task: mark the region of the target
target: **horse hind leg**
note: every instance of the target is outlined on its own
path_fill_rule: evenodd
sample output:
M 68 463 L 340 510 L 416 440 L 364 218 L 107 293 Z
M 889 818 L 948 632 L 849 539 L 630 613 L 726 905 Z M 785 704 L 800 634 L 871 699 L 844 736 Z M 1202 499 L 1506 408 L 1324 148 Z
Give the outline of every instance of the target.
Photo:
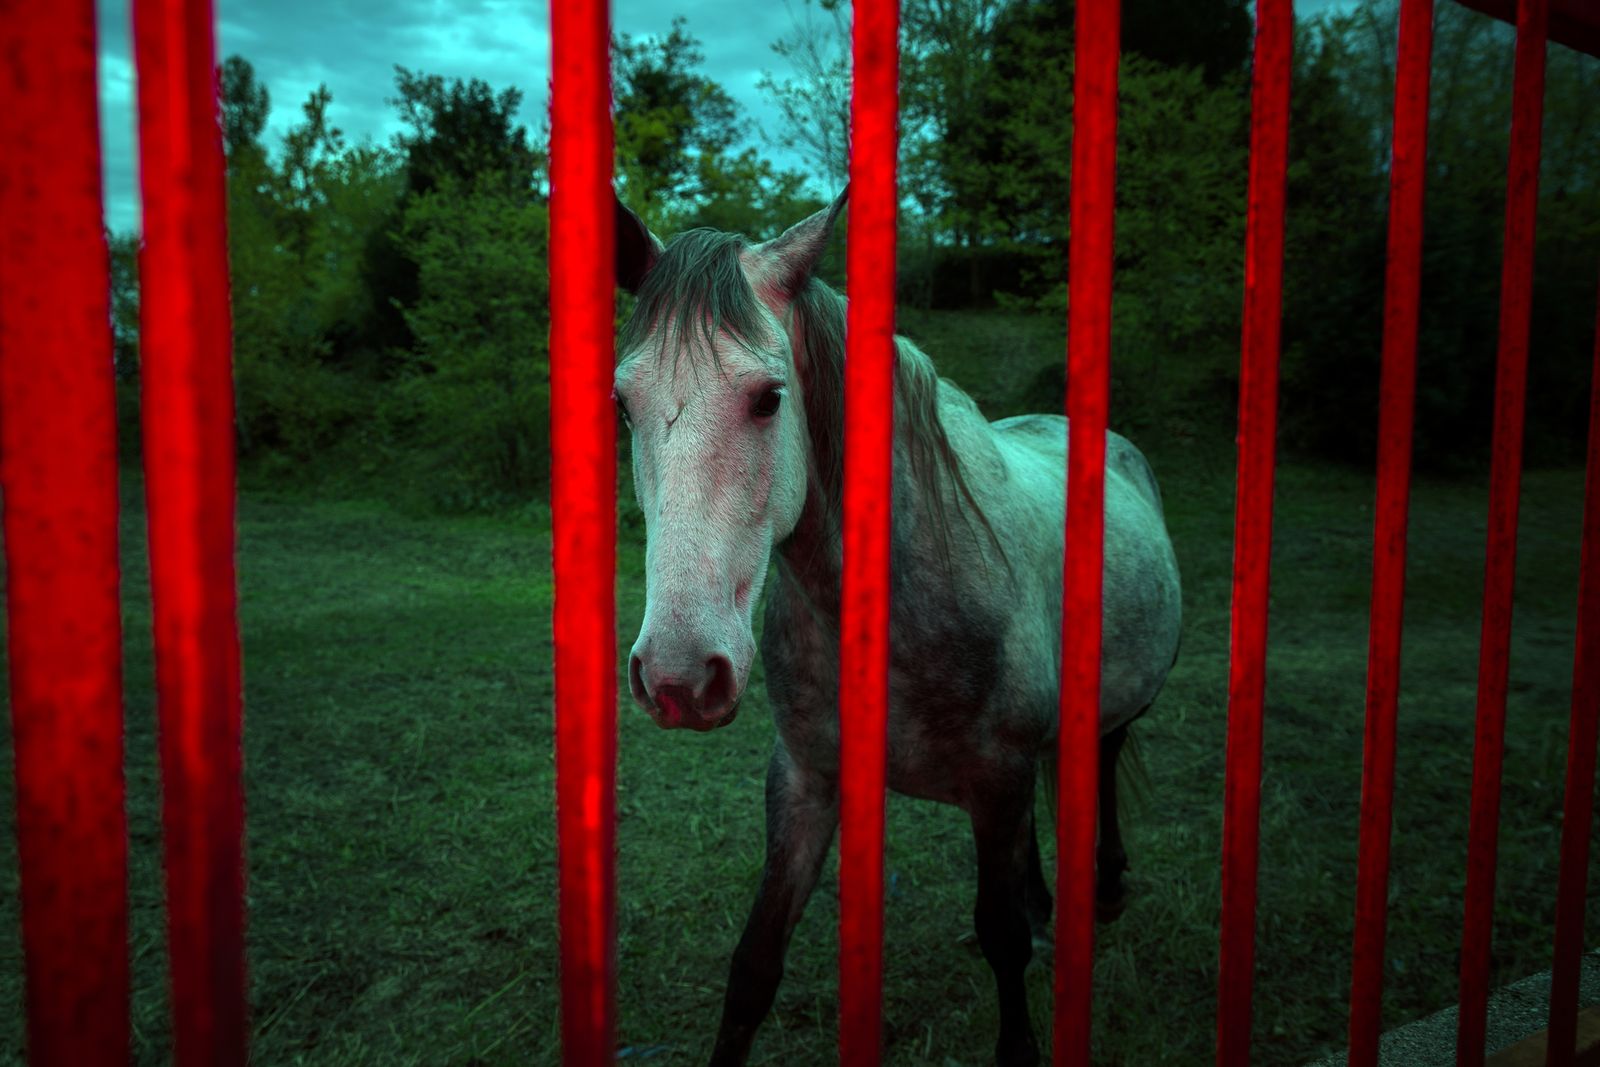
M 1127 905 L 1128 895 L 1122 876 L 1129 866 L 1121 835 L 1118 809 L 1117 769 L 1122 748 L 1127 739 L 1129 724 L 1125 723 L 1101 738 L 1099 756 L 1100 764 L 1098 806 L 1099 828 L 1097 849 L 1096 920 L 1106 924 L 1120 917 Z
M 1029 849 L 1026 879 L 1024 890 L 1024 905 L 1030 928 L 1033 950 L 1043 954 L 1052 953 L 1055 946 L 1049 929 L 1053 911 L 1053 897 L 1044 873 L 1039 844 L 1037 815 L 1031 811 L 1028 818 Z M 975 955 L 982 952 L 975 931 L 968 931 L 957 939 Z M 1054 805 L 1051 799 L 1049 832 L 1054 833 Z M 1041 769 L 1053 775 L 1055 765 L 1053 760 Z
M 1053 900 L 1043 872 L 1035 815 L 1029 814 L 1029 850 L 1027 879 L 1025 889 L 1025 906 L 1031 929 L 1033 946 L 1037 951 L 1048 952 L 1054 949 L 1049 928 L 1053 905 Z
M 974 916 L 979 945 L 997 980 L 1000 1024 L 996 1053 L 997 1067 L 1037 1067 L 1039 1052 L 1029 1015 L 1024 975 L 1033 947 L 1028 910 L 1029 859 L 1032 823 L 1029 813 L 1032 801 L 1032 779 L 1025 775 L 1022 787 L 1007 787 L 974 803 L 970 811 L 979 862 L 978 893 Z

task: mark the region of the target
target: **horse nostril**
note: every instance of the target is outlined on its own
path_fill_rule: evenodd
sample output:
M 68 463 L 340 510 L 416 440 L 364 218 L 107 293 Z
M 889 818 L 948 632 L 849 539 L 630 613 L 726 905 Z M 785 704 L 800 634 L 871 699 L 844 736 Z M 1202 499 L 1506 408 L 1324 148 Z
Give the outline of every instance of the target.
M 701 699 L 702 708 L 709 711 L 720 710 L 732 704 L 734 693 L 734 681 L 732 665 L 726 657 L 718 655 L 712 657 L 706 661 L 708 677 Z
M 650 696 L 643 680 L 642 673 L 642 662 L 639 656 L 633 654 L 630 658 L 629 680 L 630 684 L 630 691 L 636 703 L 643 707 L 648 708 L 650 701 Z

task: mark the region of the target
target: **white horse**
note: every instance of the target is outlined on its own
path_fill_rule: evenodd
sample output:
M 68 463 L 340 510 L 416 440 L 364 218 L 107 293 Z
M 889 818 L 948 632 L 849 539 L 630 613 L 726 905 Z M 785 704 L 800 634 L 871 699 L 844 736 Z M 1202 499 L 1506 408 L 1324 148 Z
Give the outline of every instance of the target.
M 645 617 L 630 659 L 631 695 L 661 726 L 706 730 L 732 723 L 755 655 L 752 615 L 772 563 L 761 648 L 777 736 L 767 777 L 767 851 L 761 886 L 733 960 L 713 1064 L 742 1064 L 776 994 L 790 937 L 817 880 L 838 821 L 838 675 L 845 300 L 812 275 L 845 197 L 762 245 L 710 230 L 687 231 L 666 247 L 617 202 L 617 282 L 638 298 L 621 336 L 614 388 L 621 415 L 631 427 L 635 487 L 647 530 Z M 975 931 L 997 981 L 1001 1021 L 996 1056 L 1002 1067 L 1038 1063 L 1022 975 L 1052 907 L 1040 865 L 1033 815 L 1035 778 L 1042 765 L 1052 784 L 1058 710 L 1067 420 L 1057 415 L 1027 415 L 989 423 L 961 390 L 938 377 L 928 357 L 902 337 L 897 342 L 887 784 L 897 792 L 958 805 L 970 815 L 980 861 Z M 1175 659 L 1180 629 L 1180 582 L 1155 479 L 1142 454 L 1121 436 L 1107 435 L 1100 795 L 1097 896 L 1102 912 L 1121 910 L 1123 855 L 1115 807 L 1115 764 L 1128 725 L 1154 701 Z

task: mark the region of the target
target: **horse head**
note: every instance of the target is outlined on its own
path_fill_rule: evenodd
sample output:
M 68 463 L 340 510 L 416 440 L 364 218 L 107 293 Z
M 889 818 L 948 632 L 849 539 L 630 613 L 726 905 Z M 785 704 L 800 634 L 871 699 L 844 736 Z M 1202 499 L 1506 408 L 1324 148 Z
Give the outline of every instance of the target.
M 621 332 L 614 388 L 620 416 L 631 430 L 634 487 L 646 526 L 646 609 L 629 661 L 630 690 L 635 701 L 663 728 L 711 729 L 732 722 L 756 652 L 752 623 L 773 548 L 793 532 L 804 508 L 812 460 L 794 340 L 793 303 L 809 281 L 846 199 L 843 194 L 832 204 L 762 245 L 711 230 L 690 230 L 664 246 L 619 199 L 616 206 L 617 283 L 636 295 L 634 311 Z

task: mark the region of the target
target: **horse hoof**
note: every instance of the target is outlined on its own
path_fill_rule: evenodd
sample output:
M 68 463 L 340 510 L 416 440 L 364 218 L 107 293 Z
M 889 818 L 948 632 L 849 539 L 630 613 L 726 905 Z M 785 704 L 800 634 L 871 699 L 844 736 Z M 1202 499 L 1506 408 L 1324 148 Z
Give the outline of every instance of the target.
M 1037 1067 L 1040 1063 L 1040 1054 L 1036 1043 L 1031 1033 L 1022 1038 L 1014 1039 L 1008 1042 L 1004 1038 L 996 1051 L 996 1067 Z

